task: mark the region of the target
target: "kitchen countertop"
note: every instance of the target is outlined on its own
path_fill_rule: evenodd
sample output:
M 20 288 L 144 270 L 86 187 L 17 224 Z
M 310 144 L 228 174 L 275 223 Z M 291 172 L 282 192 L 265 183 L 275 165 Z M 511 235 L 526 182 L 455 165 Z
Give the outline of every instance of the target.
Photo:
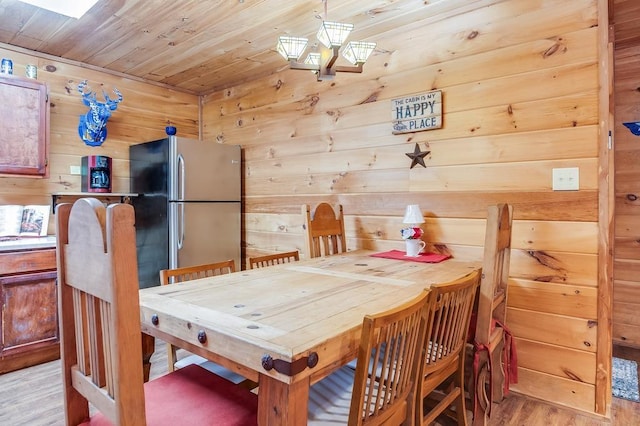
M 49 235 L 45 237 L 29 238 L 21 238 L 12 240 L 4 241 L 0 241 L 0 252 L 6 251 L 21 250 L 35 249 L 52 248 L 56 247 L 56 235 Z

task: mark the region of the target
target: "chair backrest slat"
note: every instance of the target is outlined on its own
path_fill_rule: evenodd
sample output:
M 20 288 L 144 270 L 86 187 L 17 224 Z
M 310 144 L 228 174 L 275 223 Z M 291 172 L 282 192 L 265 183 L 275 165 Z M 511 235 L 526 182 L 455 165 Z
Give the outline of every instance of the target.
M 235 261 L 232 259 L 213 263 L 178 268 L 161 270 L 160 273 L 160 281 L 162 285 L 165 285 L 171 283 L 183 282 L 195 279 L 230 273 L 235 272 Z
M 426 364 L 431 368 L 441 362 L 447 362 L 451 358 L 457 358 L 466 343 L 466 338 L 472 307 L 479 280 L 479 272 L 477 271 L 464 278 L 450 283 L 432 286 L 431 290 L 436 298 L 435 306 L 430 313 L 430 317 L 427 327 L 427 335 Z
M 250 269 L 253 269 L 281 264 L 294 262 L 299 260 L 299 251 L 290 251 L 288 252 L 284 252 L 260 256 L 256 256 L 249 258 L 249 265 Z
M 344 218 L 342 205 L 337 205 L 336 210 L 328 203 L 320 203 L 312 213 L 309 205 L 302 205 L 302 211 L 306 228 L 305 239 L 307 251 L 307 257 L 312 258 L 347 252 L 344 225 Z

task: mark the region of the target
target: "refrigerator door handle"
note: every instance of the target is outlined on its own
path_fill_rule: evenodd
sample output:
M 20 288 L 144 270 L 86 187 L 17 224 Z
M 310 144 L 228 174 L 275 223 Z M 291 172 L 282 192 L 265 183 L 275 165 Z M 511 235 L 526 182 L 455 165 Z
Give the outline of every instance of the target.
M 185 224 L 184 219 L 185 215 L 184 214 L 185 205 L 182 201 L 179 205 L 178 221 L 179 223 L 178 236 L 177 247 L 178 245 L 178 250 L 181 250 L 183 246 L 184 237 L 185 233 Z
M 177 161 L 178 175 L 177 177 L 179 185 L 178 188 L 177 200 L 184 201 L 185 193 L 185 161 L 183 155 L 178 153 L 177 157 Z
M 184 201 L 185 193 L 185 162 L 184 158 L 181 153 L 177 155 L 178 181 L 178 200 L 180 201 Z M 184 220 L 184 203 L 182 202 L 179 204 L 178 221 L 179 225 L 178 230 L 178 239 L 177 243 L 178 247 L 178 250 L 182 249 L 185 231 Z

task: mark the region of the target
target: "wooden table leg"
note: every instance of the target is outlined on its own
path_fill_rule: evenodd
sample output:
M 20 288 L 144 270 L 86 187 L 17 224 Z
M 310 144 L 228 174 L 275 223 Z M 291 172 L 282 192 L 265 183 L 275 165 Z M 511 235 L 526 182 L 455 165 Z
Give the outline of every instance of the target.
M 142 358 L 143 368 L 144 382 L 148 382 L 149 380 L 151 364 L 150 360 L 154 352 L 155 348 L 155 339 L 153 336 L 142 333 Z
M 275 379 L 270 376 L 261 374 L 259 381 L 258 404 L 258 425 L 263 426 L 270 425 L 293 426 L 303 426 L 307 424 L 307 411 L 310 381 L 308 377 L 290 384 L 285 383 Z

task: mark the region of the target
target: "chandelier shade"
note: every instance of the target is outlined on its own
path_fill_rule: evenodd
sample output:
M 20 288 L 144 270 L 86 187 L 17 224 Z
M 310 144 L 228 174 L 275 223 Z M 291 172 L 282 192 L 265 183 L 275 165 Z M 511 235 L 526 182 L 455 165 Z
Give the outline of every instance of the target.
M 353 64 L 355 65 L 364 64 L 370 55 L 376 47 L 376 43 L 371 42 L 355 41 L 350 41 L 345 47 L 342 53 L 343 57 Z
M 326 47 L 330 49 L 336 47 L 340 47 L 348 37 L 354 26 L 351 24 L 347 24 L 329 21 L 323 21 L 323 22 L 317 33 L 318 40 Z
M 277 43 L 276 50 L 287 60 L 297 60 L 302 54 L 306 48 L 308 43 L 308 39 L 302 37 L 280 36 Z
M 312 52 L 307 55 L 307 57 L 304 62 L 306 64 L 310 64 L 318 66 L 320 65 L 321 58 L 321 54 L 319 53 Z

